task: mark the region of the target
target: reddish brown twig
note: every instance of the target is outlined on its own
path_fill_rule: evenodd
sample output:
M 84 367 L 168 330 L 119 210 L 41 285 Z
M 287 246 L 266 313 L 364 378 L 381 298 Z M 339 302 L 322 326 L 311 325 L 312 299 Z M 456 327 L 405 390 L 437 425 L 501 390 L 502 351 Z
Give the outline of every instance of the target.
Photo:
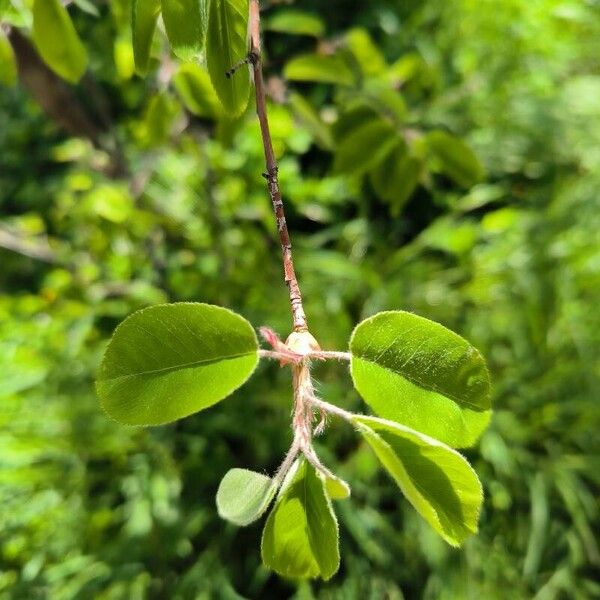
M 259 0 L 250 0 L 249 26 L 250 32 L 250 48 L 249 61 L 252 66 L 255 88 L 257 114 L 260 125 L 266 165 L 266 170 L 264 174 L 275 215 L 283 256 L 284 278 L 288 287 L 293 321 L 294 330 L 299 332 L 308 330 L 307 322 L 303 307 L 301 294 L 293 264 L 291 243 L 286 221 L 281 193 L 278 180 L 278 169 L 275 157 L 268 123 L 265 88 L 262 70 L 261 57 L 260 22 L 260 13 Z

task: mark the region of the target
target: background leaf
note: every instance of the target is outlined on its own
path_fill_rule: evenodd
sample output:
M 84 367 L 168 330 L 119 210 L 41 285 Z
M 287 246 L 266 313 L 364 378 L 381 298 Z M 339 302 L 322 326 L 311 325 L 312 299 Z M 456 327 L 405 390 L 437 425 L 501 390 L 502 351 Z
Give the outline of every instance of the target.
M 286 63 L 284 70 L 284 75 L 287 79 L 297 81 L 305 81 L 327 83 L 349 86 L 353 85 L 355 81 L 354 73 L 340 56 L 334 55 L 305 54 L 294 58 Z
M 205 13 L 204 6 L 204 0 L 161 0 L 162 15 L 170 45 L 177 56 L 184 60 L 191 60 L 201 52 L 203 46 L 205 25 L 204 20 Z
M 208 407 L 223 399 L 246 381 L 258 363 L 256 335 L 250 324 L 240 316 L 224 308 L 205 304 L 177 303 L 150 307 L 134 313 L 117 328 L 106 351 L 96 385 L 103 407 L 112 418 L 124 424 L 137 425 L 156 425 L 176 420 Z
M 75 29 L 68 13 L 58 0 L 35 0 L 33 6 L 33 27 L 32 36 L 41 57 L 58 75 L 72 83 L 78 82 L 86 70 L 87 62 L 87 53 Z
M 221 517 L 239 526 L 245 526 L 259 519 L 266 510 L 278 490 L 272 479 L 262 474 L 247 470 L 237 468 L 229 470 L 220 483 L 216 498 L 218 512 Z
M 247 43 L 248 11 L 248 0 L 211 0 L 209 4 L 209 19 L 206 49 L 208 68 L 212 83 L 223 106 L 230 116 L 236 116 L 242 113 L 247 105 L 250 92 L 250 81 L 248 68 L 242 67 L 230 78 L 226 77 L 226 72 L 246 56 L 249 49 Z
M 0 28 L 0 83 L 9 86 L 15 85 L 17 81 L 17 67 L 15 57 L 12 48 L 3 31 Z
M 468 145 L 458 138 L 444 131 L 434 131 L 427 134 L 426 139 L 427 144 L 431 152 L 438 160 L 442 171 L 457 183 L 462 186 L 467 188 L 472 186 L 483 179 L 485 174 L 482 166 L 474 153 Z
M 148 72 L 148 67 L 153 38 L 160 9 L 160 0 L 133 0 L 132 7 L 132 34 L 134 55 L 136 70 L 140 75 L 144 75 Z
M 268 31 L 273 31 L 290 34 L 311 36 L 318 37 L 322 36 L 324 32 L 324 24 L 321 18 L 317 15 L 306 11 L 291 8 L 289 9 L 281 9 L 269 18 L 264 20 L 263 28 Z
M 481 485 L 475 472 L 460 454 L 438 441 L 398 424 L 373 417 L 355 415 L 354 420 L 359 426 L 360 431 L 383 465 L 399 486 L 405 496 L 424 519 L 451 545 L 460 546 L 466 537 L 477 532 L 477 524 L 483 497 Z
M 325 484 L 310 464 L 301 458 L 293 478 L 282 490 L 266 522 L 262 538 L 262 557 L 265 565 L 284 577 L 297 578 L 311 578 L 320 577 L 325 580 L 330 579 L 337 571 L 339 567 L 338 528 L 337 521 L 325 490 Z
M 217 118 L 223 113 L 219 99 L 211 83 L 209 73 L 197 64 L 183 64 L 178 70 L 173 79 L 174 86 L 181 100 L 187 109 L 195 115 L 203 117 Z
M 490 421 L 490 386 L 489 375 L 484 360 L 477 350 L 461 337 L 437 323 L 407 312 L 390 311 L 380 313 L 360 323 L 353 332 L 350 345 L 352 355 L 351 372 L 356 389 L 377 414 L 436 438 L 454 447 L 464 447 L 472 445 Z

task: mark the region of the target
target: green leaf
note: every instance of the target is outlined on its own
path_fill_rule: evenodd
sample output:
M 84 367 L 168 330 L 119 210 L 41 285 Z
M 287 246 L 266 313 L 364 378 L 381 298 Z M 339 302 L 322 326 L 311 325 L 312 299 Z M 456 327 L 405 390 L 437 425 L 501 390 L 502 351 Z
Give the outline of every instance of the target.
M 322 148 L 330 150 L 333 148 L 333 140 L 330 128 L 321 118 L 313 106 L 300 94 L 293 92 L 289 96 L 289 101 L 295 117 L 302 124 L 305 129 L 309 131 L 318 145 Z
M 272 16 L 264 21 L 264 29 L 267 30 L 296 35 L 305 35 L 317 37 L 321 37 L 324 33 L 325 29 L 322 19 L 316 15 L 305 11 L 289 8 L 291 9 L 282 9 Z
M 132 0 L 132 33 L 134 56 L 137 74 L 144 75 L 147 73 L 154 33 L 160 9 L 160 0 Z
M 353 72 L 346 63 L 340 56 L 334 55 L 305 54 L 297 57 L 289 61 L 284 68 L 284 75 L 288 80 L 316 82 L 336 84 L 346 86 L 352 86 L 355 82 L 355 78 Z
M 443 539 L 453 546 L 460 546 L 467 537 L 476 532 L 483 495 L 478 477 L 465 458 L 454 450 L 434 439 L 398 424 L 373 417 L 355 415 L 352 419 L 383 465 L 398 485 L 405 496 L 417 511 Z
M 398 144 L 370 173 L 372 185 L 378 197 L 390 204 L 392 217 L 398 216 L 418 185 L 422 171 L 422 161 L 408 153 L 404 144 Z
M 224 308 L 200 303 L 177 303 L 155 306 L 138 311 L 126 319 L 116 330 L 105 353 L 96 387 L 103 406 L 109 416 L 122 423 L 132 425 L 156 425 L 170 422 L 202 410 L 225 398 L 246 381 L 258 363 L 258 345 L 255 333 L 250 324 L 240 316 Z
M 208 69 L 213 86 L 219 98 L 227 113 L 231 116 L 238 116 L 244 111 L 248 103 L 250 88 L 249 72 L 247 68 L 241 68 L 230 78 L 226 78 L 227 71 L 248 55 L 247 37 L 248 19 L 248 0 L 211 0 L 209 6 L 209 20 L 206 49 Z
M 483 358 L 477 350 L 461 337 L 437 323 L 407 312 L 392 311 L 380 313 L 360 323 L 353 332 L 350 343 L 352 376 L 355 387 L 373 410 L 382 417 L 401 423 L 455 447 L 466 447 L 472 445 L 487 425 L 491 416 L 489 375 Z
M 367 31 L 361 28 L 354 28 L 346 33 L 345 40 L 347 46 L 354 56 L 364 75 L 369 76 L 373 76 L 383 72 L 387 68 L 387 64 L 381 52 L 374 43 Z
M 431 152 L 437 159 L 443 172 L 458 184 L 466 188 L 470 187 L 484 178 L 484 169 L 474 153 L 462 140 L 444 131 L 434 131 L 427 134 L 426 139 L 427 144 Z
M 64 79 L 75 84 L 83 75 L 87 66 L 87 53 L 75 29 L 67 11 L 58 0 L 34 0 L 33 9 L 33 27 L 32 36 L 37 49 L 43 59 L 51 69 Z
M 15 57 L 10 43 L 0 27 L 0 83 L 9 86 L 14 86 L 17 81 L 17 69 Z
M 333 168 L 336 173 L 346 172 L 358 175 L 363 174 L 384 158 L 398 143 L 398 136 L 392 126 L 379 118 L 361 125 L 343 138 L 336 151 Z
M 204 40 L 204 19 L 203 0 L 161 0 L 162 10 L 162 15 L 168 39 L 175 54 L 183 60 L 191 60 L 201 52 Z
M 324 482 L 326 491 L 330 499 L 339 500 L 350 498 L 351 493 L 350 487 L 346 481 L 336 476 L 332 475 L 326 476 L 320 473 L 318 474 Z
M 216 498 L 218 513 L 222 518 L 240 526 L 245 526 L 259 519 L 268 507 L 277 490 L 277 486 L 272 479 L 262 474 L 243 469 L 235 469 L 229 471 L 220 483 Z
M 221 104 L 211 83 L 209 74 L 205 69 L 195 64 L 183 64 L 174 76 L 173 81 L 174 86 L 181 100 L 187 109 L 195 115 L 202 117 L 217 118 L 222 115 Z
M 95 17 L 99 17 L 100 13 L 97 7 L 93 4 L 91 0 L 74 0 L 74 4 L 83 11 Z
M 337 571 L 339 567 L 338 525 L 322 479 L 318 476 L 313 466 L 302 459 L 295 464 L 290 473 L 268 518 L 263 532 L 261 549 L 263 562 L 281 576 L 293 578 L 311 578 L 320 577 L 325 580 L 330 579 Z

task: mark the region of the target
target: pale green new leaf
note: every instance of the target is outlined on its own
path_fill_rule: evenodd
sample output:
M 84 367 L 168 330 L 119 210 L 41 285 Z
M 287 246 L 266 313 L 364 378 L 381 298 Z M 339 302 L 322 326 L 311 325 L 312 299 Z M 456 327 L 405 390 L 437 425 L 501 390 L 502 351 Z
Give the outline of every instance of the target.
M 417 511 L 443 539 L 453 546 L 460 546 L 466 538 L 477 531 L 479 514 L 483 498 L 482 488 L 476 474 L 464 457 L 454 450 L 434 439 L 396 423 L 373 417 L 354 415 L 353 419 L 361 433 L 383 465 L 398 485 L 405 496 Z
M 195 64 L 189 63 L 181 66 L 173 78 L 173 84 L 181 100 L 187 109 L 194 114 L 201 117 L 218 118 L 223 113 L 219 99 L 210 81 L 210 77 L 207 71 L 203 68 Z
M 162 15 L 166 31 L 171 47 L 176 55 L 183 60 L 191 60 L 201 52 L 204 40 L 204 12 L 203 8 L 204 0 L 161 0 L 162 10 Z
M 132 36 L 136 71 L 141 75 L 145 75 L 148 70 L 148 66 L 154 33 L 161 5 L 159 0 L 132 0 Z
M 118 422 L 131 425 L 157 425 L 173 421 L 204 409 L 225 398 L 246 381 L 258 363 L 258 343 L 253 329 L 249 323 L 239 315 L 221 307 L 196 303 L 177 303 L 155 306 L 138 311 L 126 319 L 116 330 L 105 353 L 96 385 L 101 402 L 107 413 Z
M 344 60 L 339 56 L 335 55 L 305 54 L 297 57 L 289 61 L 284 68 L 284 76 L 290 80 L 315 82 L 336 84 L 346 86 L 352 86 L 355 82 L 355 78 L 353 72 Z
M 337 148 L 333 167 L 335 172 L 344 172 L 359 175 L 364 173 L 377 164 L 398 144 L 398 135 L 392 126 L 384 120 L 374 119 L 358 127 L 342 139 Z
M 339 500 L 350 498 L 351 493 L 350 487 L 346 481 L 336 476 L 332 475 L 326 476 L 320 473 L 318 474 L 324 482 L 326 491 L 330 499 Z
M 293 475 L 283 487 L 265 525 L 262 538 L 261 552 L 264 564 L 284 577 L 305 579 L 319 577 L 327 581 L 336 573 L 339 567 L 338 525 L 323 481 L 312 466 L 302 459 L 294 468 Z
M 269 18 L 265 20 L 264 29 L 288 34 L 305 35 L 317 37 L 321 37 L 324 33 L 325 29 L 322 19 L 316 15 L 305 11 L 289 8 L 291 9 L 282 9 Z
M 15 57 L 10 43 L 0 27 L 0 84 L 11 86 L 15 85 L 17 80 L 17 69 Z
M 59 0 L 34 0 L 33 9 L 33 25 L 32 36 L 37 49 L 44 62 L 62 78 L 72 83 L 79 81 L 86 69 L 88 60 L 86 51 L 75 29 L 67 10 L 63 7 Z
M 437 159 L 443 172 L 460 185 L 467 188 L 472 186 L 482 180 L 485 174 L 483 167 L 470 147 L 458 138 L 446 132 L 440 130 L 431 132 L 426 137 L 426 141 L 430 150 Z
M 211 0 L 209 4 L 209 13 L 206 46 L 207 64 L 212 84 L 222 104 L 229 116 L 239 116 L 245 109 L 248 102 L 250 90 L 250 80 L 248 68 L 242 67 L 232 76 L 228 78 L 226 74 L 232 67 L 247 56 L 249 49 L 247 43 L 248 13 L 248 0 Z
M 276 493 L 277 487 L 272 479 L 262 474 L 247 470 L 235 468 L 229 471 L 220 483 L 216 498 L 217 509 L 219 514 L 222 518 L 240 526 L 245 526 L 259 519 L 266 510 Z
M 408 312 L 392 311 L 380 313 L 362 322 L 355 328 L 350 342 L 352 379 L 356 388 L 364 399 L 379 416 L 396 421 L 435 438 L 453 447 L 466 447 L 472 445 L 486 427 L 491 415 L 489 374 L 482 355 L 463 338 L 439 324 Z

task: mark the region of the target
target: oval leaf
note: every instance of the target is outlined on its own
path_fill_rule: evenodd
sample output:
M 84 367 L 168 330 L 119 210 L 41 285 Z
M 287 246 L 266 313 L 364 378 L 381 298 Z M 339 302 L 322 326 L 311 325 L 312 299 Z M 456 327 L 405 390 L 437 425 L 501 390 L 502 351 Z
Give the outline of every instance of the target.
M 9 86 L 15 85 L 17 81 L 17 69 L 16 60 L 10 43 L 5 35 L 3 30 L 0 27 L 0 83 Z
M 305 11 L 289 8 L 291 9 L 282 9 L 265 21 L 264 29 L 282 33 L 298 35 L 305 35 L 319 37 L 323 35 L 325 29 L 323 21 L 316 15 Z
M 373 417 L 355 415 L 353 419 L 361 433 L 383 465 L 398 485 L 405 496 L 421 516 L 451 545 L 460 546 L 467 536 L 477 532 L 477 525 L 483 497 L 481 485 L 476 474 L 464 457 L 454 450 L 434 439 L 398 424 Z
M 484 169 L 474 153 L 468 145 L 458 138 L 444 131 L 434 131 L 426 135 L 427 144 L 434 156 L 438 159 L 441 168 L 445 174 L 461 186 L 468 188 L 480 181 L 484 178 Z
M 66 80 L 75 84 L 84 74 L 87 64 L 87 53 L 75 29 L 68 13 L 59 0 L 34 0 L 33 9 L 33 27 L 32 36 L 37 49 L 43 59 L 53 71 Z
M 355 78 L 353 72 L 341 57 L 334 55 L 305 54 L 297 57 L 289 61 L 284 68 L 284 75 L 288 80 L 315 82 L 337 84 L 347 86 L 352 86 L 355 82 Z
M 288 484 L 284 486 L 267 520 L 263 533 L 261 551 L 264 564 L 284 577 L 297 578 L 311 578 L 320 577 L 325 580 L 330 579 L 337 571 L 339 567 L 338 526 L 331 504 L 325 490 L 325 485 L 312 466 L 302 459 L 296 466 L 296 471 Z
M 488 424 L 490 417 L 490 383 L 485 361 L 477 350 L 461 337 L 439 324 L 410 313 L 399 311 L 391 311 L 377 314 L 359 324 L 354 331 L 350 343 L 352 376 L 355 387 L 373 410 L 382 417 L 401 423 L 455 447 L 471 446 Z
M 209 4 L 209 21 L 206 50 L 207 58 L 207 64 L 212 84 L 227 113 L 231 116 L 237 116 L 245 110 L 248 102 L 250 90 L 249 72 L 247 68 L 240 68 L 230 79 L 225 75 L 233 66 L 246 57 L 248 50 L 246 39 L 248 23 L 248 0 L 211 0 Z
M 133 0 L 132 7 L 132 33 L 135 65 L 137 73 L 144 76 L 147 72 L 153 38 L 160 9 L 160 0 Z
M 170 422 L 202 410 L 225 398 L 246 381 L 258 363 L 258 343 L 252 326 L 240 316 L 224 308 L 205 304 L 178 303 L 155 306 L 141 310 L 128 317 L 116 330 L 105 353 L 96 387 L 103 406 L 107 413 L 118 422 L 131 425 L 156 425 Z
M 243 469 L 231 469 L 225 476 L 221 482 L 216 497 L 216 502 L 219 515 L 224 519 L 240 526 L 245 526 L 259 519 L 268 507 L 277 490 L 277 486 L 272 479 L 262 474 Z
M 319 475 L 324 482 L 326 491 L 329 498 L 336 500 L 340 500 L 349 498 L 351 494 L 351 489 L 347 482 L 340 478 L 331 474 L 328 477 L 320 473 Z
M 348 172 L 358 175 L 367 171 L 384 158 L 398 144 L 398 137 L 393 127 L 383 120 L 375 119 L 360 126 L 344 137 L 337 149 L 333 167 L 335 172 Z
M 221 106 L 218 98 L 212 86 L 208 72 L 201 67 L 195 64 L 184 64 L 179 69 L 173 79 L 174 86 L 181 100 L 187 109 L 195 115 L 202 117 L 216 118 L 222 114 Z
M 202 50 L 204 39 L 204 20 L 203 1 L 199 0 L 161 0 L 163 21 L 170 44 L 175 54 L 183 60 L 191 60 Z

